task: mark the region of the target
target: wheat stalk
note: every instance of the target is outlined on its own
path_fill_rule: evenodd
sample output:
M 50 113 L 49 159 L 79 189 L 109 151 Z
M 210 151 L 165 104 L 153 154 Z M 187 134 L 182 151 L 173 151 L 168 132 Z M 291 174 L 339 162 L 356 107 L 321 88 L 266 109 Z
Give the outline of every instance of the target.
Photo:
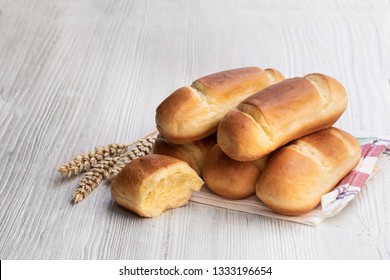
M 152 149 L 155 138 L 153 137 L 147 137 L 142 139 L 135 143 L 127 145 L 128 148 L 132 144 L 134 147 L 126 152 L 114 157 L 107 157 L 100 161 L 92 165 L 90 170 L 84 174 L 81 180 L 79 187 L 74 191 L 73 196 L 73 202 L 77 203 L 81 201 L 85 198 L 105 179 L 111 180 L 124 168 L 126 164 L 137 158 L 141 157 L 150 153 Z

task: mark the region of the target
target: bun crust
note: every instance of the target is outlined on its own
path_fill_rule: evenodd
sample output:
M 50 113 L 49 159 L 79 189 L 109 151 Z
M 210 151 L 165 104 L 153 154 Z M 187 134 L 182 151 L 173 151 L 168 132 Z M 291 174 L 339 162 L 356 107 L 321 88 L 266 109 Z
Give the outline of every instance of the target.
M 199 191 L 203 184 L 202 180 L 188 164 L 178 159 L 162 155 L 155 155 L 151 154 L 138 158 L 127 165 L 124 168 L 115 178 L 112 183 L 111 191 L 112 197 L 119 205 L 143 217 L 155 217 L 169 209 L 176 208 L 187 204 L 190 197 L 193 191 Z
M 306 135 L 331 126 L 337 121 L 346 108 L 347 104 L 347 93 L 341 84 L 331 77 L 321 74 L 311 74 L 301 78 L 292 78 L 271 86 L 246 99 L 238 105 L 236 110 L 229 111 L 220 122 L 218 129 L 218 143 L 223 151 L 230 157 L 236 160 L 243 161 L 253 160 L 264 156 L 293 140 Z
M 203 164 L 206 155 L 209 151 L 216 143 L 216 133 L 201 140 L 196 141 L 185 144 L 171 144 L 165 139 L 160 136 L 158 136 L 153 146 L 153 153 L 158 154 L 170 156 L 184 161 L 188 163 L 197 173 L 200 177 L 202 174 Z
M 315 208 L 320 202 L 321 196 L 333 189 L 338 182 L 350 172 L 359 161 L 361 154 L 361 147 L 359 143 L 353 136 L 342 130 L 332 127 L 306 136 L 293 142 L 289 145 L 275 152 L 269 161 L 265 169 L 259 178 L 256 187 L 256 194 L 261 201 L 276 212 L 285 215 L 300 215 L 308 212 Z
M 262 170 L 265 168 L 266 158 L 261 159 L 254 162 L 249 162 L 235 161 L 224 154 L 218 145 L 214 145 L 206 157 L 203 170 L 203 178 L 208 188 L 218 195 L 230 199 L 242 199 L 254 194 L 255 194 L 256 184 L 258 178 Z
M 169 96 L 157 107 L 156 114 L 156 121 L 157 127 L 162 137 L 175 144 L 184 144 L 201 139 L 216 132 L 219 122 L 227 111 L 234 108 L 243 100 L 253 94 L 267 87 L 284 79 L 283 75 L 274 69 L 269 69 L 263 70 L 257 67 L 248 67 L 224 71 L 203 77 L 193 82 L 191 87 L 183 87 L 178 89 Z

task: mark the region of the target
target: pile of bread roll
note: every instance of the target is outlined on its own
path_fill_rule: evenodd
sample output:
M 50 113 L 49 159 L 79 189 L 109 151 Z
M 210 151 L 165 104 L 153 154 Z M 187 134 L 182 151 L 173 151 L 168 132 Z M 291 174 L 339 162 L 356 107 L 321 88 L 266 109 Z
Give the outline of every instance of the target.
M 309 212 L 319 204 L 321 196 L 331 190 L 359 161 L 361 154 L 361 146 L 353 136 L 342 130 L 332 126 L 347 108 L 347 95 L 343 86 L 333 78 L 319 73 L 287 79 L 276 69 L 261 69 L 257 67 L 247 67 L 220 72 L 195 80 L 190 87 L 183 87 L 176 90 L 159 105 L 156 111 L 156 122 L 159 133 L 153 148 L 153 153 L 133 161 L 122 170 L 112 183 L 112 197 L 120 205 L 143 217 L 155 217 L 167 210 L 185 205 L 189 200 L 193 191 L 199 191 L 203 185 L 216 194 L 227 199 L 242 199 L 255 194 L 266 205 L 276 212 L 285 215 L 299 215 Z

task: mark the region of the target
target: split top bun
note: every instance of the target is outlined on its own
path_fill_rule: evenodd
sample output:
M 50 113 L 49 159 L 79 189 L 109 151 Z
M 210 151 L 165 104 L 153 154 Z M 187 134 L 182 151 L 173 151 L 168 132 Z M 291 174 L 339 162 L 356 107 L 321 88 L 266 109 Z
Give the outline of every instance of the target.
M 265 169 L 260 176 L 256 186 L 256 193 L 259 199 L 266 205 L 278 213 L 286 215 L 302 215 L 314 209 L 320 202 L 321 196 L 333 189 L 341 179 L 347 175 L 357 164 L 361 156 L 361 146 L 357 139 L 343 130 L 332 127 L 306 136 L 294 141 L 290 144 L 275 152 L 269 161 Z
M 300 78 L 291 78 L 269 87 L 248 98 L 239 104 L 236 110 L 229 111 L 223 118 L 218 126 L 217 140 L 220 147 L 228 156 L 236 160 L 243 161 L 255 160 L 266 155 L 291 141 L 306 135 L 331 126 L 336 122 L 345 110 L 347 105 L 347 95 L 343 86 L 333 78 L 322 74 L 310 74 Z
M 190 87 L 182 87 L 178 89 L 165 99 L 158 107 L 156 111 L 156 120 L 157 128 L 163 138 L 174 144 L 183 144 L 202 139 L 207 136 L 216 132 L 219 122 L 227 111 L 236 107 L 242 100 L 263 89 L 284 79 L 283 75 L 275 69 L 269 69 L 263 70 L 257 67 L 247 67 L 245 68 L 233 69 L 209 75 L 194 81 Z

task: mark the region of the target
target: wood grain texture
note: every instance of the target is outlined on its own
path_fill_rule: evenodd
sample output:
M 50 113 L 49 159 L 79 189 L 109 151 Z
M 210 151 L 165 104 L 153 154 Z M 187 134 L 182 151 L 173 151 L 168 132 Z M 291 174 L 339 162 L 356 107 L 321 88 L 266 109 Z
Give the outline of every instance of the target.
M 320 71 L 335 77 L 345 85 L 349 94 L 349 108 L 336 125 L 348 131 L 355 130 L 379 131 L 390 135 L 390 1 L 312 1 L 198 0 L 182 1 L 178 0 L 146 1 L 86 0 L 80 1 L 0 0 L 0 259 L 390 259 L 390 165 L 380 172 L 353 202 L 337 216 L 315 228 L 192 203 L 153 219 L 141 219 L 119 207 L 111 199 L 108 185 L 101 186 L 76 207 L 69 200 L 80 179 L 61 179 L 57 170 L 59 165 L 77 153 L 88 151 L 99 145 L 132 141 L 155 129 L 154 117 L 156 107 L 170 92 L 183 85 L 189 85 L 194 79 L 217 71 L 245 66 L 275 67 L 289 77 Z

